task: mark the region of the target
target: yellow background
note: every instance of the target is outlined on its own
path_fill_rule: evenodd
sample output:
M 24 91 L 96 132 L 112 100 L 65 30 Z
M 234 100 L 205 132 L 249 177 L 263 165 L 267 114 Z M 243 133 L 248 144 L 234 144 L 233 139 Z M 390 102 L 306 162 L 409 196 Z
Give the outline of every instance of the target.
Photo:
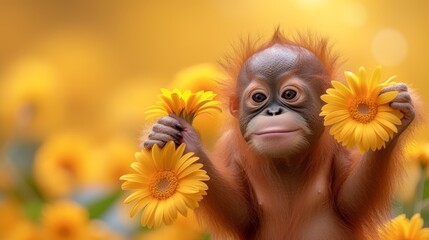
M 100 89 L 109 91 L 103 97 L 108 97 L 113 88 L 107 85 L 123 85 L 125 81 L 138 77 L 147 82 L 146 77 L 154 77 L 162 81 L 169 81 L 178 70 L 202 62 L 215 62 L 220 59 L 231 49 L 231 45 L 239 39 L 248 36 L 266 38 L 270 36 L 277 25 L 286 33 L 309 30 L 329 37 L 338 51 L 348 61 L 343 65 L 347 70 L 356 71 L 361 64 L 371 69 L 378 64 L 384 65 L 384 76 L 398 75 L 398 79 L 416 86 L 423 95 L 427 87 L 426 60 L 429 53 L 429 2 L 424 0 L 416 1 L 375 1 L 339 0 L 239 1 L 215 0 L 207 1 L 196 0 L 174 1 L 3 1 L 0 5 L 0 68 L 2 75 L 13 64 L 23 58 L 40 58 L 55 66 L 69 67 L 61 70 L 74 71 L 76 79 L 70 78 L 63 81 L 81 81 L 85 78 L 92 79 Z M 385 38 L 378 50 L 373 47 L 377 34 L 386 29 L 392 29 L 399 34 L 399 38 Z M 374 57 L 377 50 L 385 54 L 384 62 Z M 81 85 L 82 90 L 87 87 L 90 83 Z M 400 56 L 394 51 L 405 52 Z M 391 62 L 393 57 L 393 65 L 383 64 Z
M 80 194 L 81 189 L 104 189 L 108 192 L 119 190 L 119 176 L 131 172 L 129 165 L 134 159 L 142 129 L 147 132 L 151 124 L 145 121 L 143 114 L 145 107 L 154 103 L 161 87 L 171 88 L 171 81 L 187 77 L 182 70 L 203 63 L 216 64 L 242 39 L 248 38 L 268 40 L 278 26 L 286 35 L 309 31 L 329 38 L 343 61 L 339 74 L 344 70 L 356 72 L 363 65 L 370 73 L 378 64 L 383 66 L 382 80 L 397 74 L 397 82 L 405 82 L 419 93 L 424 103 L 429 102 L 428 88 L 429 24 L 429 1 L 347 0 L 274 0 L 269 1 L 243 0 L 184 0 L 180 1 L 154 0 L 114 0 L 38 1 L 5 0 L 0 2 L 0 199 L 17 198 L 19 208 L 40 212 L 39 205 L 52 202 L 59 193 L 68 197 Z M 414 202 L 416 182 L 425 175 L 419 171 L 421 163 L 415 162 L 414 174 L 408 169 L 410 178 L 404 184 L 402 202 Z M 112 218 L 122 222 L 108 225 L 137 229 L 135 224 L 129 224 L 128 208 Z M 203 133 L 210 135 L 219 123 L 207 118 Z M 8 217 L 0 225 L 0 236 L 10 228 Z M 27 186 L 21 179 L 34 178 L 38 187 Z M 216 72 L 211 67 L 203 68 L 203 74 Z M 420 132 L 425 143 L 429 141 L 425 130 Z M 212 144 L 212 140 L 203 136 L 203 140 Z M 125 208 L 118 199 L 117 208 Z M 0 206 L 6 206 L 7 201 L 0 201 Z M 19 216 L 15 212 L 11 210 L 10 216 Z M 412 212 L 404 207 L 397 210 Z M 422 107 L 421 112 L 425 113 L 428 107 Z M 41 197 L 35 193 L 41 190 Z
M 425 94 L 428 84 L 426 71 L 429 52 L 429 1 L 419 1 L 295 0 L 286 1 L 274 0 L 270 1 L 242 0 L 237 1 L 217 0 L 206 1 L 196 0 L 174 1 L 81 1 L 3 1 L 0 6 L 0 78 L 2 82 L 14 80 L 13 69 L 27 62 L 45 64 L 54 71 L 56 79 L 65 90 L 61 95 L 66 103 L 66 109 L 79 115 L 82 122 L 98 120 L 99 112 L 120 89 L 139 83 L 137 88 L 151 85 L 160 86 L 172 80 L 179 70 L 200 63 L 215 63 L 223 58 L 240 39 L 249 37 L 267 39 L 278 25 L 287 34 L 310 31 L 329 38 L 344 62 L 342 69 L 356 72 L 360 66 L 365 66 L 370 71 L 379 64 L 383 66 L 383 79 L 397 74 L 397 81 L 405 82 L 417 89 L 425 102 L 429 101 L 429 95 Z

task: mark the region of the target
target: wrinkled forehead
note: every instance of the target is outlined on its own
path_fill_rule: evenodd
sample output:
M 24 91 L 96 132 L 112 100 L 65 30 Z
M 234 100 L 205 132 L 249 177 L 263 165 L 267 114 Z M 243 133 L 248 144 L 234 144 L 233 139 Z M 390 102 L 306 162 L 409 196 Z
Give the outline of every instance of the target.
M 271 79 L 276 79 L 286 74 L 291 73 L 299 75 L 320 75 L 327 74 L 320 60 L 311 52 L 304 48 L 296 46 L 276 44 L 255 54 L 245 62 L 244 69 L 241 73 L 248 73 L 245 75 L 259 75 L 268 80 Z
M 264 76 L 268 78 L 287 72 L 295 68 L 298 63 L 299 53 L 298 48 L 286 47 L 276 44 L 271 47 L 264 50 L 253 55 L 247 62 L 247 70 L 251 73 Z

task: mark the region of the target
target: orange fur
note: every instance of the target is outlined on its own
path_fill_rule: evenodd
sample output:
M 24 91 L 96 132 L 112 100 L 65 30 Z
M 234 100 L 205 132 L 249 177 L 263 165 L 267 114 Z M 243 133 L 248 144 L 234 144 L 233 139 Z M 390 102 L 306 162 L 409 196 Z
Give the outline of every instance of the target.
M 393 187 L 401 172 L 401 149 L 407 136 L 401 136 L 394 147 L 364 156 L 348 150 L 336 142 L 326 128 L 316 143 L 301 156 L 307 161 L 296 169 L 292 169 L 287 173 L 296 174 L 297 178 L 285 178 L 285 172 L 280 172 L 273 162 L 259 155 L 249 147 L 242 137 L 237 119 L 233 117 L 226 125 L 225 133 L 219 142 L 209 164 L 206 168 L 212 178 L 209 183 L 208 196 L 202 201 L 198 214 L 210 228 L 215 239 L 303 239 L 303 233 L 323 239 L 376 239 L 377 228 L 388 216 Z M 263 44 L 257 44 L 249 40 L 243 41 L 238 54 L 227 58 L 223 65 L 230 78 L 224 82 L 223 96 L 233 109 L 237 107 L 240 95 L 236 89 L 237 79 L 241 66 L 254 54 L 275 44 L 282 44 L 302 47 L 312 52 L 322 63 L 329 78 L 324 78 L 326 88 L 330 86 L 330 81 L 336 74 L 337 56 L 333 54 L 326 40 L 312 35 L 298 35 L 295 41 L 287 39 L 277 29 L 271 40 Z M 284 179 L 295 180 L 297 188 L 288 188 L 291 184 Z M 255 191 L 265 192 L 262 199 L 257 198 Z M 308 222 L 318 222 L 320 225 L 311 225 L 307 230 Z M 313 199 L 318 197 L 322 199 L 319 203 Z M 315 234 L 310 231 L 320 231 L 320 235 Z M 324 211 L 329 211 L 329 214 L 319 214 Z M 322 231 L 329 228 L 327 235 Z
M 252 40 L 249 36 L 246 40 L 242 39 L 231 54 L 226 56 L 222 62 L 220 63 L 226 73 L 228 78 L 223 81 L 219 81 L 221 88 L 221 94 L 227 102 L 226 103 L 228 107 L 230 99 L 237 103 L 238 99 L 238 95 L 236 89 L 236 82 L 240 69 L 246 60 L 250 58 L 254 54 L 272 46 L 275 44 L 282 44 L 302 47 L 310 51 L 321 61 L 325 68 L 329 77 L 328 85 L 330 85 L 330 80 L 335 78 L 337 71 L 336 71 L 338 63 L 338 55 L 333 52 L 331 46 L 326 38 L 309 33 L 307 34 L 298 33 L 294 40 L 290 40 L 283 35 L 279 28 L 277 28 L 271 39 L 264 43 L 258 44 L 259 40 Z

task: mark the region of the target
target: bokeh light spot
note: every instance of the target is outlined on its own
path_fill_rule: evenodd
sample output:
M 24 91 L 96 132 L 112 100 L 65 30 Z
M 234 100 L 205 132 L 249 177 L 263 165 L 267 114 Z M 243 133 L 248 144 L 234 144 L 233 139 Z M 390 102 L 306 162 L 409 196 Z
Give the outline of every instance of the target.
M 380 30 L 373 39 L 372 44 L 372 52 L 375 59 L 377 61 L 381 64 L 387 66 L 395 66 L 401 63 L 406 56 L 408 47 L 407 41 L 401 32 L 395 29 L 389 28 Z

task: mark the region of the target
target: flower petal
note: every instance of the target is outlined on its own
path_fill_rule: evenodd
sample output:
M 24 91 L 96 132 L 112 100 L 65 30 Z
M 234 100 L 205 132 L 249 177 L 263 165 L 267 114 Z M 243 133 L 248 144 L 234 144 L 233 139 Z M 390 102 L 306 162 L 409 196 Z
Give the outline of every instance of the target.
M 398 94 L 398 92 L 396 91 L 388 91 L 390 92 L 386 92 L 379 95 L 377 99 L 379 105 L 386 104 L 390 102 L 394 99 L 395 99 Z
M 380 112 L 377 114 L 377 118 L 381 118 L 386 120 L 396 125 L 401 125 L 402 123 L 400 119 L 398 117 L 391 113 L 385 112 Z
M 179 179 L 181 179 L 185 177 L 193 172 L 202 168 L 204 166 L 200 163 L 195 163 L 186 168 L 182 171 L 179 173 L 178 174 Z
M 149 191 L 145 189 L 140 189 L 128 196 L 124 201 L 125 204 L 135 201 L 137 199 L 143 199 L 150 195 L 151 195 L 150 191 Z
M 130 217 L 133 217 L 136 213 L 140 211 L 141 209 L 146 208 L 147 205 L 153 201 L 152 197 L 149 196 L 141 199 L 133 206 L 130 212 Z
M 157 201 L 153 201 L 149 202 L 142 213 L 141 218 L 141 222 L 142 226 L 146 226 L 150 228 L 152 228 L 154 225 L 154 217 L 155 213 L 158 203 Z

